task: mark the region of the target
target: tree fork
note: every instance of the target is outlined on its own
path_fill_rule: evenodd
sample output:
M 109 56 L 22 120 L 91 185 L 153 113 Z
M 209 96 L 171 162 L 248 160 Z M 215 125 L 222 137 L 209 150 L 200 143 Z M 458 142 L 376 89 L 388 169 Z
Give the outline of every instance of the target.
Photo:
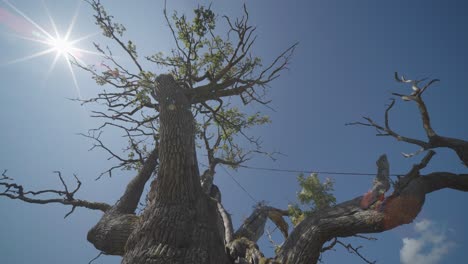
M 134 177 L 127 186 L 125 192 L 117 203 L 108 210 L 105 213 L 100 220 L 87 234 L 87 240 L 93 244 L 96 248 L 109 255 L 123 255 L 126 242 L 133 231 L 139 220 L 139 217 L 134 214 L 137 207 L 145 185 L 151 176 L 157 166 L 158 154 L 158 148 L 156 147 L 147 158 L 137 176 Z

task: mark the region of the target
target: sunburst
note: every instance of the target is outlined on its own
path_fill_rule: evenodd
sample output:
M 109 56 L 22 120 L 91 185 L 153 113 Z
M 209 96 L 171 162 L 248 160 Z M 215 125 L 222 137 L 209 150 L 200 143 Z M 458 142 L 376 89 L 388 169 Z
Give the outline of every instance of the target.
M 78 42 L 79 42 L 89 38 L 96 34 L 92 34 L 79 38 L 71 39 L 71 35 L 79 12 L 80 4 L 77 6 L 69 26 L 65 34 L 64 35 L 60 34 L 55 22 L 43 0 L 42 2 L 46 13 L 52 26 L 54 32 L 52 33 L 47 31 L 23 12 L 7 0 L 2 0 L 6 4 L 34 27 L 38 32 L 33 32 L 33 37 L 25 36 L 17 36 L 23 39 L 39 43 L 45 46 L 46 48 L 38 52 L 9 62 L 9 64 L 27 61 L 36 58 L 55 53 L 54 58 L 49 68 L 46 78 L 47 78 L 54 68 L 57 62 L 60 58 L 64 59 L 70 72 L 78 97 L 81 98 L 81 94 L 74 70 L 71 63 L 76 61 L 82 65 L 86 65 L 80 58 L 80 54 L 84 53 L 99 55 L 101 54 L 77 47 Z

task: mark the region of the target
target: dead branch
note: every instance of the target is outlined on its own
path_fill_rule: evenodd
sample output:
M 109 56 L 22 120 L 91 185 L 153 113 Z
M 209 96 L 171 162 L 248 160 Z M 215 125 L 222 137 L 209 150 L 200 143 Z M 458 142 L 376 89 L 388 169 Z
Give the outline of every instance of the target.
M 234 234 L 234 238 L 238 238 L 242 237 L 254 242 L 258 241 L 258 240 L 263 234 L 265 229 L 265 225 L 268 217 L 279 228 L 285 238 L 289 237 L 288 236 L 288 224 L 284 221 L 283 217 L 288 215 L 288 210 L 281 210 L 273 207 L 267 206 L 263 203 L 258 203 L 251 215 L 248 217 Z
M 99 180 L 103 175 L 108 174 L 110 178 L 111 176 L 112 178 L 112 173 L 114 169 L 124 168 L 136 163 L 143 161 L 140 159 L 125 158 L 117 154 L 106 146 L 100 138 L 102 134 L 102 131 L 99 131 L 99 133 L 89 132 L 88 134 L 84 134 L 80 133 L 81 136 L 94 140 L 95 142 L 89 150 L 90 151 L 95 149 L 96 148 L 100 148 L 106 151 L 111 156 L 107 159 L 109 160 L 114 158 L 118 160 L 119 164 L 112 167 L 101 173 L 100 174 L 95 180 Z
M 403 136 L 391 129 L 389 123 L 389 112 L 393 107 L 395 103 L 395 99 L 392 99 L 390 104 L 387 107 L 385 111 L 385 126 L 382 126 L 373 121 L 370 117 L 362 117 L 368 122 L 355 122 L 344 124 L 347 125 L 357 125 L 373 127 L 377 130 L 377 136 L 389 136 L 393 137 L 399 141 L 407 142 L 408 143 L 417 145 L 421 147 L 425 150 L 429 148 L 429 144 L 423 141 Z
M 111 206 L 105 203 L 97 202 L 91 202 L 84 200 L 77 199 L 74 197 L 80 188 L 82 184 L 76 175 L 74 175 L 77 185 L 71 192 L 68 187 L 68 186 L 59 171 L 55 171 L 64 189 L 62 190 L 49 189 L 36 191 L 28 191 L 21 185 L 11 182 L 13 179 L 6 176 L 7 169 L 5 170 L 0 179 L 0 185 L 5 189 L 0 194 L 0 196 L 4 196 L 13 199 L 17 199 L 28 203 L 39 204 L 59 203 L 60 204 L 72 206 L 70 212 L 65 215 L 65 218 L 75 211 L 75 207 L 82 207 L 94 210 L 99 210 L 105 212 L 111 208 Z M 62 198 L 34 198 L 32 197 L 49 196 L 54 195 Z
M 368 117 L 363 117 L 367 122 L 356 122 L 346 124 L 348 125 L 360 125 L 376 128 L 378 136 L 390 136 L 400 141 L 420 146 L 422 148 L 414 153 L 407 154 L 403 153 L 404 157 L 411 157 L 426 150 L 438 148 L 449 148 L 456 152 L 456 153 L 465 166 L 468 166 L 468 141 L 441 136 L 436 133 L 432 127 L 428 110 L 426 105 L 422 97 L 423 94 L 430 86 L 439 81 L 439 79 L 433 79 L 425 84 L 423 87 L 420 86 L 425 79 L 417 80 L 406 79 L 404 76 L 400 76 L 395 72 L 395 78 L 398 82 L 411 85 L 412 92 L 408 94 L 393 93 L 393 95 L 400 97 L 404 101 L 410 101 L 415 102 L 419 110 L 424 130 L 427 137 L 427 141 L 402 136 L 391 129 L 389 125 L 389 111 L 395 105 L 395 100 L 392 101 L 385 111 L 385 126 L 381 126 Z
M 371 261 L 369 260 L 360 253 L 359 250 L 363 247 L 361 246 L 355 247 L 348 243 L 347 245 L 339 240 L 335 241 L 340 245 L 342 246 L 350 252 L 350 253 L 355 254 L 361 258 L 364 261 L 369 264 L 373 264 L 378 263 L 375 261 Z

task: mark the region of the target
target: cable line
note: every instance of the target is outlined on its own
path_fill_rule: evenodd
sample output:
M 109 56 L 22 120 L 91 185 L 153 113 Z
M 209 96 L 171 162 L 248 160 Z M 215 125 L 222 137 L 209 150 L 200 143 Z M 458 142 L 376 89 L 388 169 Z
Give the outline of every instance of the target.
M 350 172 L 324 171 L 310 170 L 288 169 L 280 169 L 261 167 L 256 167 L 244 165 L 238 165 L 238 167 L 253 170 L 257 170 L 277 172 L 300 173 L 313 173 L 333 175 L 342 175 L 365 176 L 376 176 L 376 173 L 366 173 Z M 241 183 L 237 180 L 235 178 L 225 167 L 221 165 L 221 167 L 226 173 L 243 191 L 254 203 L 258 203 L 258 200 L 253 197 Z M 404 174 L 389 174 L 389 176 L 401 176 Z M 201 165 L 207 167 L 205 164 L 201 163 Z
M 258 203 L 258 201 L 243 187 L 234 177 L 226 168 L 223 167 L 225 166 L 221 166 L 223 169 L 234 182 L 247 194 L 254 203 Z
M 280 172 L 301 173 L 316 173 L 320 174 L 339 175 L 345 175 L 366 176 L 376 176 L 376 173 L 368 173 L 348 172 L 332 172 L 328 171 L 308 170 L 288 169 L 278 169 L 262 167 L 255 167 L 244 165 L 238 165 L 238 167 L 254 170 L 260 170 L 267 171 Z M 389 174 L 389 176 L 400 176 L 404 174 L 402 174 Z

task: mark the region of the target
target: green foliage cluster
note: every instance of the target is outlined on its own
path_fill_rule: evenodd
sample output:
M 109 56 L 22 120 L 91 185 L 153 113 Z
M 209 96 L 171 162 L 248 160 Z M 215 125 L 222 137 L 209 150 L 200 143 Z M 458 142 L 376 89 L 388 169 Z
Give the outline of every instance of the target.
M 318 173 L 313 173 L 306 177 L 302 174 L 299 175 L 297 179 L 301 188 L 301 191 L 297 193 L 297 197 L 300 204 L 291 204 L 288 206 L 289 214 L 291 220 L 294 226 L 298 224 L 307 216 L 316 211 L 332 206 L 336 203 L 336 199 L 332 193 L 333 187 L 334 182 L 328 178 L 322 183 L 318 177 Z M 308 207 L 308 210 L 303 208 Z
M 218 115 L 222 117 L 221 123 L 219 122 L 214 122 L 218 125 L 223 125 L 222 139 L 228 141 L 232 141 L 233 139 L 232 137 L 243 129 L 245 128 L 249 128 L 256 125 L 262 125 L 270 122 L 270 118 L 268 116 L 264 116 L 257 112 L 252 115 L 248 115 L 242 112 L 236 107 L 225 109 L 221 109 Z
M 243 73 L 251 73 L 251 71 L 261 65 L 261 59 L 257 57 L 251 57 L 244 53 L 247 48 L 245 44 L 235 43 L 236 39 L 228 36 L 224 38 L 215 33 L 217 17 L 211 9 L 202 6 L 194 9 L 194 17 L 190 20 L 186 15 L 179 15 L 176 11 L 172 16 L 173 25 L 169 24 L 175 39 L 177 48 L 172 50 L 171 54 L 166 54 L 159 52 L 151 56 L 147 57 L 147 59 L 163 67 L 168 67 L 173 75 L 179 80 L 187 82 L 189 86 L 205 76 L 210 82 L 218 76 L 222 76 L 221 80 L 225 80 L 233 77 L 241 78 Z M 247 39 L 251 37 L 244 35 L 248 32 L 243 32 L 237 31 L 238 37 Z M 229 63 L 230 67 L 226 67 Z
M 260 139 L 249 136 L 244 131 L 254 126 L 269 123 L 271 119 L 258 113 L 244 113 L 222 100 L 235 95 L 239 96 L 244 105 L 254 102 L 267 104 L 263 97 L 268 83 L 276 78 L 281 70 L 285 69 L 295 44 L 280 55 L 264 69 L 260 58 L 253 56 L 251 50 L 256 38 L 255 28 L 248 23 L 249 15 L 244 5 L 244 16 L 233 20 L 226 16 L 219 17 L 208 7 L 200 6 L 190 15 L 181 15 L 176 12 L 169 16 L 164 8 L 164 15 L 175 44 L 170 52 L 158 52 L 144 59 L 155 64 L 162 72 L 171 73 L 181 87 L 186 88 L 187 97 L 193 102 L 191 110 L 196 118 L 200 147 L 204 143 L 209 159 L 209 164 L 221 164 L 235 168 L 241 163 L 247 160 L 255 153 L 264 154 L 271 157 L 272 153 L 262 152 Z M 124 37 L 126 29 L 123 25 L 115 22 L 113 17 L 107 13 L 100 1 L 86 0 L 96 12 L 96 23 L 102 30 L 103 35 L 113 40 L 131 59 L 135 67 L 131 69 L 122 64 L 108 46 L 94 45 L 98 52 L 102 54 L 103 60 L 99 65 L 91 66 L 77 65 L 91 73 L 98 85 L 110 85 L 116 88 L 111 91 L 105 90 L 94 98 L 80 101 L 84 103 L 101 103 L 105 110 L 94 111 L 96 117 L 104 118 L 106 122 L 95 131 L 101 131 L 105 126 L 123 130 L 128 140 L 128 145 L 123 151 L 127 156 L 126 158 L 106 148 L 98 138 L 91 137 L 98 141 L 99 145 L 120 161 L 120 165 L 112 168 L 138 169 L 148 152 L 146 145 L 154 144 L 152 135 L 158 135 L 158 116 L 159 106 L 154 91 L 155 79 L 159 73 L 144 69 L 137 52 L 137 45 Z M 217 32 L 219 20 L 223 20 L 223 29 Z M 242 147 L 246 140 L 252 147 L 248 149 Z
M 175 22 L 175 25 L 178 32 L 178 39 L 181 40 L 186 48 L 190 48 L 190 44 L 196 42 L 196 37 L 203 38 L 209 31 L 215 29 L 215 14 L 208 8 L 202 6 L 194 10 L 195 17 L 193 18 L 192 22 L 188 22 L 185 15 L 179 16 L 175 11 L 172 17 Z M 203 41 L 198 44 L 202 47 L 203 45 Z

